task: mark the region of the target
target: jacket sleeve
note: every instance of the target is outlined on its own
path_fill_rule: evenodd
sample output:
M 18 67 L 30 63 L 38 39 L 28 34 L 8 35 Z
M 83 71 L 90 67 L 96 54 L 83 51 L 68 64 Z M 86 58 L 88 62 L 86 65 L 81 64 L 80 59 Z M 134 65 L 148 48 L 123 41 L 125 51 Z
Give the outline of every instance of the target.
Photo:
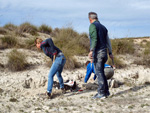
M 87 70 L 86 75 L 84 81 L 86 84 L 91 75 L 92 71 L 90 68 L 89 69 L 87 65 Z
M 97 35 L 96 26 L 93 24 L 91 24 L 89 28 L 90 39 L 91 41 L 90 50 L 94 50 L 96 46 L 97 40 Z
M 56 55 L 57 53 L 57 49 L 56 51 L 55 46 L 51 38 L 50 38 L 48 39 L 47 40 L 48 44 L 51 48 L 52 51 L 51 51 L 53 55 Z
M 112 48 L 110 40 L 108 35 L 107 33 L 106 40 L 106 45 L 108 49 L 109 53 L 109 55 L 112 54 Z

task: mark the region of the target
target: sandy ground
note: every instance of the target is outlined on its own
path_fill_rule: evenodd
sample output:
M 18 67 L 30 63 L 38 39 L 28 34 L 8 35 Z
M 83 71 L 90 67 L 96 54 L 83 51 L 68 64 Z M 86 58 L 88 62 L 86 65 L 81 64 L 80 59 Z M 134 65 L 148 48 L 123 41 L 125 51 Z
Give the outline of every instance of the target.
M 71 92 L 69 91 L 65 94 L 61 95 L 60 90 L 58 89 L 53 89 L 54 98 L 52 99 L 41 98 L 38 94 L 46 92 L 47 83 L 47 79 L 49 68 L 45 65 L 46 59 L 43 53 L 38 53 L 34 51 L 26 50 L 19 49 L 19 51 L 23 51 L 28 54 L 28 60 L 33 66 L 28 69 L 24 71 L 18 72 L 12 72 L 7 69 L 0 68 L 0 113 L 149 113 L 150 111 L 150 69 L 142 66 L 138 66 L 131 63 L 129 66 L 124 69 L 116 69 L 113 78 L 117 81 L 125 83 L 116 88 L 110 88 L 111 95 L 106 99 L 100 100 L 101 99 L 94 100 L 90 98 L 96 94 L 96 89 L 91 90 L 85 89 L 81 92 Z M 76 80 L 78 87 L 82 87 L 84 77 L 86 72 L 86 68 L 84 67 L 79 69 L 73 70 L 64 70 L 62 74 L 64 80 L 71 79 Z M 5 65 L 7 62 L 7 53 L 10 52 L 10 49 L 6 49 L 4 50 L 0 50 L 0 59 L 1 63 Z M 86 57 L 76 56 L 81 63 L 84 63 L 88 58 Z M 91 76 L 89 82 L 93 82 Z M 55 75 L 54 80 L 58 81 Z M 128 61 L 131 62 L 133 61 Z

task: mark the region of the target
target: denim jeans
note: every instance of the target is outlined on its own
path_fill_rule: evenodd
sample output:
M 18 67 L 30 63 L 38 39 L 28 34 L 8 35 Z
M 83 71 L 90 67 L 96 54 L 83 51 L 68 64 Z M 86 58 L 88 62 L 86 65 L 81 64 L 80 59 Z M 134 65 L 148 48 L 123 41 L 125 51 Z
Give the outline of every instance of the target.
M 63 78 L 62 78 L 61 74 L 66 61 L 66 60 L 64 55 L 59 55 L 61 56 L 57 56 L 54 62 L 51 67 L 48 77 L 48 83 L 47 92 L 50 93 L 52 92 L 53 82 L 53 78 L 55 74 L 56 74 L 59 81 L 60 87 L 60 88 L 64 88 Z
M 96 52 L 95 51 L 94 58 L 94 64 L 95 72 L 97 77 L 98 83 L 98 93 L 102 95 L 105 95 L 109 92 L 107 80 L 104 72 L 104 65 L 106 62 L 108 58 L 107 55 L 107 50 L 105 49 L 101 50 L 100 50 Z

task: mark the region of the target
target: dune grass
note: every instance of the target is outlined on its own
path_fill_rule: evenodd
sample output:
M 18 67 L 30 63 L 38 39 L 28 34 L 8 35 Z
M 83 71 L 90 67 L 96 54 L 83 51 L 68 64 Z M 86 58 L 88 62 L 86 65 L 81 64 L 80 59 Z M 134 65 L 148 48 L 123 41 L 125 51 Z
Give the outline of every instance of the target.
M 43 33 L 50 34 L 52 31 L 53 30 L 52 27 L 48 26 L 49 25 L 42 24 L 38 29 L 38 31 Z
M 68 70 L 68 68 L 72 69 L 78 67 L 80 67 L 80 64 L 72 57 L 75 55 L 87 55 L 89 48 L 89 39 L 88 39 L 86 34 L 80 34 L 75 31 L 70 27 L 65 28 L 59 29 L 58 33 L 56 35 L 55 33 L 54 39 L 55 37 L 54 43 L 55 41 L 56 46 L 62 50 L 67 60 L 66 63 L 65 68 L 67 68 Z
M 17 46 L 18 42 L 18 39 L 13 36 L 7 35 L 5 35 L 5 36 L 1 38 L 1 42 L 2 42 L 1 48 L 3 48 L 3 49 Z
M 25 53 L 17 51 L 16 49 L 12 50 L 8 55 L 8 61 L 7 66 L 10 70 L 15 71 L 21 71 L 25 69 L 26 69 L 27 65 L 28 66 Z
M 19 31 L 18 29 L 19 34 L 20 34 L 24 33 L 22 32 L 29 33 L 32 35 L 39 35 L 37 34 L 38 30 L 37 27 L 28 22 L 26 22 L 24 23 L 19 26 Z
M 135 52 L 133 40 L 131 39 L 115 39 L 111 40 L 111 41 L 113 52 L 113 53 L 117 55 L 118 54 L 133 54 Z
M 0 28 L 0 34 L 4 35 L 7 34 L 7 30 L 5 28 L 1 27 Z
M 11 23 L 7 23 L 9 24 L 6 24 L 2 27 L 4 28 L 11 31 L 15 31 L 17 28 L 17 26 Z

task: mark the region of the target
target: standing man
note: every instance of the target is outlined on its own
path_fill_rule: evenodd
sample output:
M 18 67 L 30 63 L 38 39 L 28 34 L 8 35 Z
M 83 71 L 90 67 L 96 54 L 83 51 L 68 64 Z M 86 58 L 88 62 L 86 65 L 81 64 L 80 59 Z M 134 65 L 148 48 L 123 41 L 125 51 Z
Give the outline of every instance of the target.
M 94 99 L 98 98 L 102 99 L 108 97 L 110 95 L 107 80 L 104 71 L 104 66 L 108 58 L 107 55 L 107 50 L 108 48 L 110 58 L 113 59 L 113 57 L 111 45 L 108 35 L 108 31 L 105 26 L 101 24 L 98 20 L 98 17 L 96 13 L 94 12 L 89 12 L 89 15 L 88 13 L 90 23 L 91 23 L 89 28 L 90 42 L 90 50 L 89 55 L 88 55 L 91 60 L 93 60 L 95 70 L 98 81 L 98 93 L 92 98 Z

